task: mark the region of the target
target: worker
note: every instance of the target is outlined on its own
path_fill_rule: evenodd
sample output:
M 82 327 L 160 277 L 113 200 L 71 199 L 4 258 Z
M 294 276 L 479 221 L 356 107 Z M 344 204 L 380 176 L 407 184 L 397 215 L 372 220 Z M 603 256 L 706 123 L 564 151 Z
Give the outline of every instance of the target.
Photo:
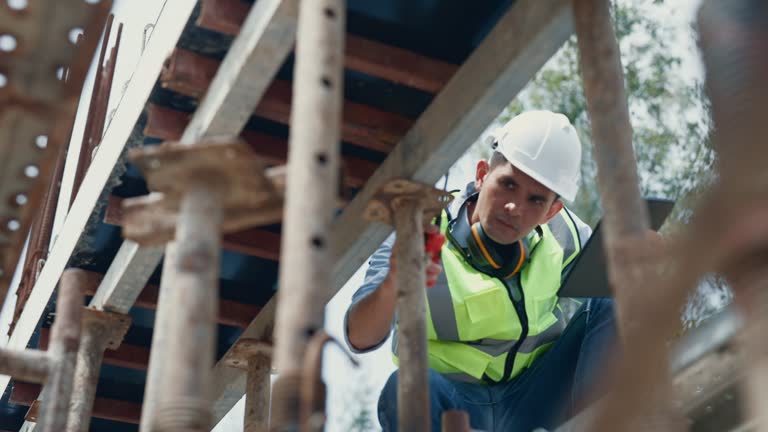
M 601 362 L 616 339 L 613 304 L 610 299 L 586 299 L 569 318 L 563 299 L 556 295 L 573 262 L 590 235 L 591 229 L 563 205 L 563 200 L 573 201 L 577 193 L 581 159 L 581 144 L 576 131 L 565 115 L 546 111 L 528 111 L 513 118 L 495 134 L 491 159 L 477 161 L 475 177 L 440 217 L 440 230 L 448 239 L 440 251 L 440 263 L 427 263 L 427 324 L 431 430 L 440 431 L 443 410 L 467 410 L 472 428 L 487 431 L 527 431 L 554 428 L 573 412 L 574 405 L 593 393 L 592 385 L 598 382 Z M 396 362 L 398 347 L 396 315 L 395 261 L 391 255 L 397 250 L 394 233 L 373 254 L 362 286 L 356 292 L 344 321 L 348 346 L 356 353 L 370 352 L 382 345 L 393 327 L 392 352 Z M 384 431 L 397 431 L 397 370 L 384 385 L 379 401 L 378 418 Z

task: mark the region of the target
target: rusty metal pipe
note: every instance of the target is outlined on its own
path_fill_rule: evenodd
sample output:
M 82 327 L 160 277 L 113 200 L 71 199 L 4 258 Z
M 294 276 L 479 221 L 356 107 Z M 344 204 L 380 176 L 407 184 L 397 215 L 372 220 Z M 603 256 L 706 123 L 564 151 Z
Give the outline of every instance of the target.
M 49 355 L 44 351 L 31 349 L 27 349 L 20 351 L 5 349 L 0 349 L 0 374 L 8 375 L 22 381 L 37 383 L 42 383 L 46 380 L 50 366 Z
M 260 354 L 252 357 L 248 359 L 244 424 L 244 432 L 267 432 L 269 429 L 269 409 L 271 393 L 271 356 L 266 354 Z
M 90 423 L 97 385 L 105 350 L 109 347 L 117 348 L 109 344 L 116 338 L 116 334 L 122 335 L 127 327 L 119 325 L 117 321 L 110 317 L 120 317 L 121 315 L 89 309 L 86 309 L 83 317 L 82 336 L 79 349 L 74 381 L 74 390 L 70 407 L 70 413 L 67 425 L 67 432 L 84 432 L 88 430 Z M 126 317 L 121 319 L 121 323 L 130 322 L 130 318 Z
M 275 334 L 276 341 L 274 363 L 280 368 L 275 387 L 273 406 L 276 421 L 271 428 L 294 428 L 298 426 L 299 416 L 297 401 L 299 388 L 293 381 L 300 376 L 306 345 L 313 331 L 323 326 L 323 293 L 333 280 L 328 270 L 333 264 L 333 247 L 328 236 L 333 221 L 339 181 L 340 137 L 341 111 L 343 96 L 343 63 L 346 4 L 343 0 L 300 1 L 297 36 L 290 140 L 282 246 Z
M 84 300 L 83 290 L 87 283 L 87 272 L 77 269 L 69 269 L 62 274 L 59 286 L 56 314 L 51 333 L 51 338 L 48 350 L 50 357 L 50 369 L 49 376 L 46 386 L 46 399 L 43 404 L 39 418 L 38 425 L 43 432 L 60 432 L 66 428 L 69 405 L 73 388 L 73 377 L 76 363 L 81 331 L 81 319 Z
M 172 292 L 173 308 L 161 390 L 154 422 L 157 431 L 209 431 L 212 418 L 212 403 L 210 391 L 212 384 L 212 368 L 214 364 L 218 307 L 218 283 L 220 247 L 220 227 L 223 216 L 221 185 L 216 179 L 201 173 L 199 181 L 191 185 L 181 200 L 175 243 L 176 260 L 172 264 L 176 270 L 163 277 L 176 287 Z
M 423 431 L 430 429 L 430 415 L 427 356 L 426 305 L 426 285 L 423 218 L 423 204 L 417 199 L 403 199 L 393 203 L 395 226 L 397 236 L 396 273 L 398 329 L 398 354 L 399 360 L 398 383 L 398 431 Z
M 456 410 L 443 411 L 442 420 L 442 432 L 469 432 L 471 431 L 468 413 L 466 411 Z

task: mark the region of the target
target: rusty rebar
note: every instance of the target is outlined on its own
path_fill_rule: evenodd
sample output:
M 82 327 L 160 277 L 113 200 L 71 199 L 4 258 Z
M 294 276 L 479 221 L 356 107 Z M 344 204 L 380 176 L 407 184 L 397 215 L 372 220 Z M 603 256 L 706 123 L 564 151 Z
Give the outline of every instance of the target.
M 346 2 L 339 0 L 325 0 L 299 3 L 291 126 L 285 206 L 279 277 L 280 283 L 276 315 L 274 364 L 280 369 L 275 388 L 274 410 L 278 417 L 277 428 L 298 426 L 298 386 L 291 382 L 281 384 L 282 380 L 292 380 L 300 375 L 307 342 L 313 330 L 323 327 L 323 294 L 332 283 L 332 276 L 328 269 L 332 267 L 333 247 L 328 236 L 334 217 L 339 179 L 341 109 L 343 98 L 343 69 Z
M 38 426 L 44 432 L 59 432 L 65 429 L 74 379 L 74 373 L 80 339 L 82 308 L 84 300 L 84 287 L 87 282 L 87 275 L 85 271 L 78 269 L 71 269 L 64 271 L 61 277 L 55 317 L 51 333 L 51 339 L 47 351 L 50 357 L 50 369 L 46 387 L 46 399 L 43 403 L 39 417 Z
M 339 341 L 335 339 L 323 330 L 318 330 L 311 338 L 306 349 L 303 367 L 301 387 L 300 432 L 319 432 L 324 430 L 326 419 L 326 386 L 322 380 L 323 362 L 323 352 L 326 345 L 330 343 L 340 348 L 354 366 L 358 365 L 358 361 L 346 351 Z
M 215 355 L 218 306 L 218 283 L 220 247 L 220 226 L 223 218 L 222 195 L 222 186 L 216 179 L 201 173 L 200 179 L 189 187 L 181 201 L 175 238 L 176 256 L 174 271 L 163 277 L 176 286 L 170 299 L 174 305 L 170 324 L 167 352 L 154 423 L 156 431 L 208 431 L 212 420 L 212 403 L 210 391 L 212 382 L 212 370 Z
M 48 354 L 44 351 L 29 349 L 18 351 L 6 349 L 0 349 L 0 374 L 12 376 L 15 379 L 28 382 L 38 383 L 42 383 L 46 380 L 50 366 L 50 362 Z
M 103 99 L 101 82 L 103 78 L 104 62 L 112 26 L 114 19 L 114 15 L 109 13 L 103 32 L 102 42 L 95 73 L 91 96 L 85 125 L 76 167 L 72 191 L 70 198 L 70 207 L 74 201 L 80 188 L 82 182 L 91 160 L 91 154 L 89 150 L 90 143 L 93 139 L 95 122 L 98 121 L 96 117 Z
M 398 356 L 399 360 L 398 383 L 398 431 L 420 431 L 429 430 L 430 422 L 430 414 L 427 355 L 426 306 L 426 284 L 423 217 L 423 203 L 416 199 L 402 199 L 393 203 L 395 227 L 397 236 L 397 248 L 395 260 L 396 274 L 398 333 Z

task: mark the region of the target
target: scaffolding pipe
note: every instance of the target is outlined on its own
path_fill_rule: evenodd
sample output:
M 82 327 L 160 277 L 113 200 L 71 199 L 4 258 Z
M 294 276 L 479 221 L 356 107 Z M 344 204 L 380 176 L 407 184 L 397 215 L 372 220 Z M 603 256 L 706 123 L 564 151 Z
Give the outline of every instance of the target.
M 768 350 L 765 343 L 765 335 L 768 330 L 768 304 L 766 263 L 768 259 L 768 232 L 765 221 L 768 216 L 768 176 L 765 169 L 767 161 L 765 150 L 768 139 L 765 102 L 768 97 L 768 38 L 765 30 L 768 23 L 768 8 L 763 0 L 736 0 L 721 2 L 708 0 L 703 3 L 699 13 L 700 40 L 706 73 L 706 88 L 711 101 L 714 124 L 714 145 L 718 153 L 720 178 L 710 201 L 711 208 L 701 214 L 709 223 L 703 227 L 710 242 L 710 231 L 719 230 L 719 241 L 713 249 L 724 252 L 719 267 L 732 285 L 736 302 L 746 316 L 745 329 L 739 341 L 745 349 L 747 373 L 741 390 L 745 397 L 745 410 L 755 431 L 768 432 L 768 416 L 764 408 L 768 392 Z
M 12 376 L 15 379 L 28 382 L 37 383 L 42 383 L 46 380 L 50 364 L 49 355 L 44 351 L 32 349 L 26 349 L 22 351 L 18 351 L 6 349 L 0 349 L 0 374 Z
M 174 306 L 172 292 L 174 288 L 170 282 L 175 279 L 171 274 L 175 269 L 172 263 L 176 263 L 176 246 L 170 242 L 166 247 L 158 296 L 157 306 L 151 344 L 150 354 L 139 428 L 140 432 L 149 432 L 153 430 L 153 422 L 162 382 L 163 372 L 168 351 L 167 347 L 169 342 L 171 321 Z
M 244 432 L 265 432 L 269 430 L 269 408 L 271 392 L 271 356 L 265 353 L 252 356 L 248 360 L 244 424 Z
M 223 217 L 222 195 L 224 186 L 213 176 L 201 172 L 197 181 L 192 183 L 182 197 L 176 230 L 174 270 L 162 278 L 174 287 L 170 301 L 174 304 L 169 329 L 167 352 L 154 422 L 156 431 L 209 431 L 212 419 L 212 403 L 210 390 L 212 386 L 212 368 L 214 364 L 218 308 L 218 278 L 220 262 L 220 228 Z
M 393 202 L 395 227 L 397 236 L 397 251 L 395 256 L 398 329 L 398 345 L 397 352 L 399 360 L 398 383 L 398 431 L 424 431 L 430 429 L 430 416 L 427 355 L 426 308 L 426 284 L 423 217 L 423 203 L 419 200 L 406 198 Z
M 70 406 L 70 412 L 66 432 L 86 432 L 89 428 L 98 381 L 105 350 L 108 346 L 114 349 L 116 345 L 109 346 L 119 333 L 120 340 L 130 321 L 129 317 L 85 308 L 83 316 L 82 333 L 74 379 L 74 390 Z
M 617 374 L 622 380 L 633 379 L 634 386 L 617 384 L 613 390 L 612 396 L 591 430 L 611 430 L 618 423 L 643 428 L 633 423 L 641 417 L 634 418 L 610 405 L 617 404 L 635 407 L 634 413 L 644 415 L 641 421 L 673 428 L 675 413 L 659 410 L 655 402 L 669 394 L 668 359 L 667 349 L 659 347 L 673 335 L 646 331 L 646 320 L 652 311 L 662 320 L 673 321 L 677 319 L 678 302 L 667 299 L 656 302 L 648 302 L 648 288 L 659 286 L 648 281 L 659 277 L 657 263 L 661 262 L 660 252 L 652 247 L 657 245 L 649 234 L 649 215 L 640 195 L 639 182 L 632 144 L 632 133 L 618 44 L 611 19 L 609 0 L 574 0 L 574 15 L 583 83 L 592 130 L 599 188 L 604 211 L 605 246 L 609 278 L 616 301 L 618 325 L 621 340 L 625 342 L 624 359 L 632 359 L 639 350 L 639 355 L 646 355 L 646 363 L 637 371 L 621 363 Z M 670 330 L 675 327 L 669 324 L 665 329 Z
M 443 412 L 442 419 L 442 432 L 471 432 L 469 417 L 468 413 L 466 411 L 458 410 L 449 410 Z
M 339 175 L 341 110 L 343 93 L 343 73 L 346 3 L 342 0 L 301 1 L 298 23 L 289 151 L 284 222 L 275 335 L 275 364 L 280 368 L 275 390 L 271 430 L 293 430 L 298 427 L 299 418 L 298 405 L 300 376 L 306 345 L 315 330 L 323 326 L 323 294 L 332 283 L 333 246 L 328 242 L 336 204 Z
M 84 288 L 87 284 L 88 277 L 85 271 L 78 269 L 70 269 L 63 272 L 60 280 L 55 319 L 52 327 L 51 338 L 47 351 L 50 356 L 50 369 L 46 387 L 46 399 L 43 403 L 39 417 L 38 426 L 42 432 L 60 432 L 66 428 L 70 400 L 73 388 L 73 378 L 80 340 L 82 308 L 84 301 Z

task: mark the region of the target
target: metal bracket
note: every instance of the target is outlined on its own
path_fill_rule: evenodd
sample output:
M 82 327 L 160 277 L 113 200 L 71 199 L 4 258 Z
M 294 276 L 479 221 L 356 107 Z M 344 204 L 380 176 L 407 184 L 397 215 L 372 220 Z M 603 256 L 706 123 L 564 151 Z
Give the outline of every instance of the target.
M 284 182 L 284 171 L 280 169 L 266 169 L 262 161 L 244 141 L 229 139 L 210 139 L 194 145 L 185 145 L 175 142 L 167 142 L 159 146 L 142 148 L 131 151 L 129 156 L 132 162 L 141 169 L 151 190 L 160 192 L 137 198 L 126 199 L 123 203 L 124 218 L 123 236 L 142 245 L 156 245 L 165 243 L 173 239 L 181 197 L 192 183 L 202 181 L 219 183 L 223 194 L 224 219 L 221 228 L 224 233 L 236 231 L 253 226 L 275 223 L 282 219 L 282 193 Z
M 222 360 L 226 366 L 241 369 L 248 369 L 249 360 L 259 356 L 272 357 L 273 345 L 270 343 L 250 338 L 246 338 L 238 341 L 236 343 L 223 358 Z
M 369 202 L 363 214 L 365 220 L 381 222 L 385 224 L 394 225 L 394 213 L 400 202 L 407 199 L 413 199 L 420 200 L 424 206 L 423 212 L 425 224 L 440 213 L 448 203 L 452 202 L 453 196 L 447 192 L 429 185 L 406 179 L 393 179 L 382 186 Z
M 82 318 L 83 328 L 94 326 L 98 326 L 98 331 L 105 340 L 105 346 L 109 349 L 113 350 L 119 347 L 132 323 L 131 317 L 127 315 L 110 312 L 84 307 Z

